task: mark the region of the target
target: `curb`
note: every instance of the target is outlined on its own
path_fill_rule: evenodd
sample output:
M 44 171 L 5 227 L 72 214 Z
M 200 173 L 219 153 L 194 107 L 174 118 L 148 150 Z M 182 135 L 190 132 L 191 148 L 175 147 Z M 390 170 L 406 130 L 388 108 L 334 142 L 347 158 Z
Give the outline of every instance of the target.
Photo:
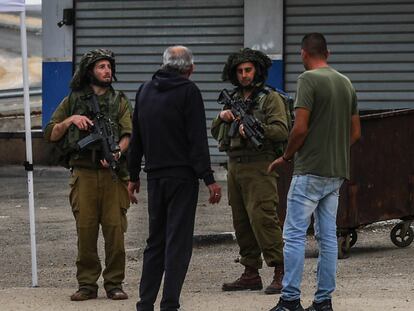
M 236 241 L 235 233 L 233 232 L 221 232 L 223 233 L 201 234 L 197 234 L 193 236 L 193 242 L 194 246 L 207 246 L 219 244 L 224 243 L 228 243 Z
M 62 167 L 58 166 L 36 165 L 36 163 L 34 164 L 33 177 L 43 177 L 45 176 L 61 178 L 65 178 L 70 176 L 70 171 Z M 0 165 L 0 176 L 5 177 L 19 177 L 26 176 L 27 174 L 22 163 L 21 165 L 11 165 L 7 164 L 3 166 Z M 215 170 L 216 181 L 226 181 L 225 172 L 222 172 L 223 168 L 213 165 L 213 170 Z M 14 133 L 0 133 L 0 138 L 13 138 L 18 137 L 24 139 L 24 132 Z M 43 133 L 36 133 L 32 132 L 32 137 L 42 137 Z
M 70 175 L 70 171 L 62 167 L 42 166 L 38 166 L 34 165 L 33 177 L 42 177 L 46 176 L 56 178 L 68 178 Z M 27 173 L 23 165 L 12 165 L 0 166 L 0 177 L 23 177 L 27 175 Z

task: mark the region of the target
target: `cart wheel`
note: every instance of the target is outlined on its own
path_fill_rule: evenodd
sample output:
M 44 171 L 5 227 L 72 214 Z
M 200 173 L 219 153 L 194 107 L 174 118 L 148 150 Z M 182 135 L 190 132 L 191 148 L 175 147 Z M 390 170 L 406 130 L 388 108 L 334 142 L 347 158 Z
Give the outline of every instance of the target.
M 350 244 L 351 238 L 349 234 L 345 236 L 341 236 L 337 238 L 338 246 L 338 258 L 341 259 L 345 259 L 349 257 L 349 252 L 351 247 Z
M 413 241 L 414 237 L 414 232 L 412 228 L 408 225 L 408 226 L 404 235 L 405 228 L 404 227 L 404 222 L 402 222 L 394 226 L 390 233 L 390 236 L 391 240 L 396 246 L 401 247 L 406 247 L 410 245 Z
M 350 238 L 350 247 L 352 247 L 356 244 L 358 237 L 357 231 L 355 229 L 351 229 L 353 230 L 350 230 L 349 234 Z

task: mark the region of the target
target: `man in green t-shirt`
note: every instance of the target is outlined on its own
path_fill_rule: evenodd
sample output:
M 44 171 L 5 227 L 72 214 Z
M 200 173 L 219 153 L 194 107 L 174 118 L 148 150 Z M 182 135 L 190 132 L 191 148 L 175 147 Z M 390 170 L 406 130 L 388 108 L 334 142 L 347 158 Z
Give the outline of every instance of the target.
M 317 272 L 317 288 L 312 305 L 306 311 L 332 311 L 331 295 L 335 288 L 337 256 L 336 219 L 339 191 L 344 179 L 349 179 L 349 168 L 350 146 L 360 138 L 360 124 L 355 91 L 349 79 L 327 65 L 328 53 L 325 37 L 319 33 L 306 34 L 302 41 L 301 57 L 306 71 L 300 75 L 298 79 L 295 106 L 295 123 L 289 138 L 288 145 L 282 157 L 275 160 L 269 167 L 269 172 L 281 165 L 294 160 L 294 172 L 288 195 L 287 212 L 283 231 L 285 272 L 282 284 L 282 294 L 278 303 L 271 311 L 303 311 L 300 301 L 300 286 L 303 272 L 306 234 L 313 213 L 316 238 L 319 246 L 319 254 Z
M 127 150 L 132 129 L 131 110 L 127 97 L 121 91 L 115 91 L 111 85 L 115 75 L 115 62 L 114 55 L 110 50 L 96 49 L 84 54 L 70 84 L 72 91 L 58 106 L 45 130 L 44 136 L 48 141 L 56 143 L 63 150 L 68 153 L 68 164 L 71 168 L 70 186 L 71 190 L 69 198 L 76 224 L 78 240 L 77 273 L 78 289 L 71 297 L 71 301 L 81 301 L 97 298 L 98 285 L 97 281 L 102 272 L 107 297 L 114 300 L 128 299 L 128 295 L 121 289 L 125 274 L 125 258 L 124 235 L 127 225 L 126 215 L 129 204 L 127 185 L 129 178 L 124 154 Z M 113 135 L 113 148 L 106 153 L 100 140 L 91 143 L 81 149 L 77 148 L 77 143 L 92 132 L 94 117 L 104 121 L 106 130 Z M 100 225 L 105 241 L 105 268 L 103 272 L 98 255 L 97 244 Z M 92 96 L 96 96 L 100 111 L 99 115 L 93 109 Z M 111 172 L 110 163 L 118 163 L 119 168 Z

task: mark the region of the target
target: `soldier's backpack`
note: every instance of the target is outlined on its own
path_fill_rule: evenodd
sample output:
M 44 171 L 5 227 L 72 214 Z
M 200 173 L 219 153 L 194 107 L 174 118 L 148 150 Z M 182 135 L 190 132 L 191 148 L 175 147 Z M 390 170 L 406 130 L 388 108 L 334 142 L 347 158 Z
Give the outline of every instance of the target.
M 283 91 L 269 86 L 265 86 L 262 92 L 258 95 L 259 99 L 258 101 L 260 106 L 263 105 L 264 101 L 264 96 L 272 91 L 274 91 L 279 95 L 283 102 L 284 103 L 286 115 L 288 130 L 289 134 L 293 126 L 294 118 L 294 102 L 293 98 Z M 276 152 L 277 156 L 281 156 L 284 152 L 287 146 L 287 139 L 286 141 L 277 145 L 277 149 Z
M 290 95 L 283 91 L 269 86 L 265 86 L 262 92 L 258 94 L 259 99 L 258 101 L 260 106 L 263 105 L 264 101 L 263 99 L 265 95 L 269 94 L 269 92 L 274 91 L 279 95 L 283 102 L 285 107 L 287 121 L 288 131 L 290 132 L 293 126 L 294 116 L 294 101 L 292 97 Z
M 289 134 L 293 126 L 294 118 L 294 99 L 287 93 L 281 90 L 276 88 L 275 90 L 279 95 L 284 103 L 285 107 L 287 120 Z

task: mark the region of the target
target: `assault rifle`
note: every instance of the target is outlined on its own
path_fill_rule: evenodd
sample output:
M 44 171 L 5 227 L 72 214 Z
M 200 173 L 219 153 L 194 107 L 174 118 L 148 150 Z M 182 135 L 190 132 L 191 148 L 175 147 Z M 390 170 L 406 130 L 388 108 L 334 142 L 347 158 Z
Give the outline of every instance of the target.
M 247 100 L 245 101 L 241 99 L 232 99 L 227 89 L 223 89 L 218 98 L 218 103 L 225 106 L 230 108 L 235 118 L 235 119 L 232 123 L 228 132 L 228 137 L 234 137 L 238 131 L 240 124 L 243 124 L 243 129 L 246 136 L 252 143 L 256 149 L 260 150 L 263 146 L 264 130 L 259 120 L 255 118 L 251 111 L 251 101 Z
M 90 129 L 90 134 L 77 142 L 77 145 L 80 151 L 87 146 L 96 142 L 100 142 L 101 149 L 103 158 L 107 161 L 112 172 L 114 179 L 116 178 L 116 173 L 119 169 L 118 165 L 118 161 L 115 159 L 113 154 L 117 153 L 121 150 L 119 146 L 115 140 L 112 128 L 112 124 L 111 120 L 107 118 L 101 113 L 96 95 L 92 94 L 90 100 L 92 112 L 92 119 L 93 125 Z

